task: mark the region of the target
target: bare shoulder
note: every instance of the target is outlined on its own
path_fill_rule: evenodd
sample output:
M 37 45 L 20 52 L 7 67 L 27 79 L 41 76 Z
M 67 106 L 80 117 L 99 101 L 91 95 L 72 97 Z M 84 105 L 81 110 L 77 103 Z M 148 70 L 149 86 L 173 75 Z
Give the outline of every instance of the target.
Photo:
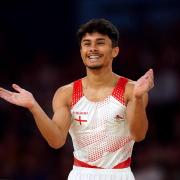
M 65 96 L 72 95 L 73 85 L 73 83 L 69 83 L 71 84 L 68 84 L 57 89 L 55 93 L 55 96 L 60 96 L 67 95 Z
M 63 105 L 66 106 L 70 107 L 72 98 L 73 87 L 73 83 L 69 83 L 71 84 L 68 84 L 57 89 L 54 95 L 53 100 L 53 108 L 55 108 Z

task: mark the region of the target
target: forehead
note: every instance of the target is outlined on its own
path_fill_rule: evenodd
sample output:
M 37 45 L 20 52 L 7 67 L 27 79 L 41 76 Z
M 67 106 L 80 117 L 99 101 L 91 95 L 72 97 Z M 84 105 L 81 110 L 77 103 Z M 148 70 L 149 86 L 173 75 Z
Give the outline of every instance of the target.
M 87 33 L 83 36 L 81 41 L 90 40 L 88 41 L 95 40 L 104 40 L 102 39 L 106 40 L 110 40 L 110 38 L 106 35 L 96 32 L 92 32 L 94 33 Z

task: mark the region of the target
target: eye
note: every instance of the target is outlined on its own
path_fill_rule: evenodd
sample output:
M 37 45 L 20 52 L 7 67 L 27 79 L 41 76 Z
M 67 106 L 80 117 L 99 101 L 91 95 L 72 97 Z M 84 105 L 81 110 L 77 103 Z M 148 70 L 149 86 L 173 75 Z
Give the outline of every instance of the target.
M 102 45 L 106 44 L 102 41 L 101 41 L 96 44 L 100 45 Z
M 86 43 L 83 45 L 88 46 L 90 45 L 90 43 Z
M 90 46 L 90 43 L 89 42 L 85 42 L 84 44 L 83 42 L 83 46 Z

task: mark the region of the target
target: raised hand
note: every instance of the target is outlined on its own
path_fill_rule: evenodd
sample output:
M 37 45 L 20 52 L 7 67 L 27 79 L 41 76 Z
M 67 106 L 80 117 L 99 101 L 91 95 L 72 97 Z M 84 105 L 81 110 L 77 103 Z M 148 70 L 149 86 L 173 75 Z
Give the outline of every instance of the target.
M 19 86 L 15 84 L 12 85 L 12 87 L 18 92 L 15 92 L 9 91 L 3 88 L 0 88 L 0 97 L 5 100 L 13 104 L 24 107 L 30 109 L 34 105 L 35 101 L 35 100 L 32 94 Z
M 150 70 L 146 72 L 143 76 L 136 81 L 134 88 L 133 94 L 136 98 L 140 98 L 146 93 L 154 87 L 154 78 L 153 71 L 151 68 Z

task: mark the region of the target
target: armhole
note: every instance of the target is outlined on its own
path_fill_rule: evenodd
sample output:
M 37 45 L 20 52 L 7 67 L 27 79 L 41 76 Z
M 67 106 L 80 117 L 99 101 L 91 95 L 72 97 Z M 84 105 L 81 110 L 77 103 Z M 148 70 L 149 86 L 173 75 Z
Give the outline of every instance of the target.
M 113 94 L 112 92 L 112 96 L 116 99 L 121 103 L 124 105 L 126 105 L 126 104 L 124 96 L 125 91 L 125 87 L 128 81 L 128 79 L 123 77 L 120 77 L 115 88 L 114 89 Z
M 71 108 L 78 102 L 83 95 L 82 86 L 82 80 L 80 79 L 74 82 L 73 83 L 73 88 L 72 99 Z

